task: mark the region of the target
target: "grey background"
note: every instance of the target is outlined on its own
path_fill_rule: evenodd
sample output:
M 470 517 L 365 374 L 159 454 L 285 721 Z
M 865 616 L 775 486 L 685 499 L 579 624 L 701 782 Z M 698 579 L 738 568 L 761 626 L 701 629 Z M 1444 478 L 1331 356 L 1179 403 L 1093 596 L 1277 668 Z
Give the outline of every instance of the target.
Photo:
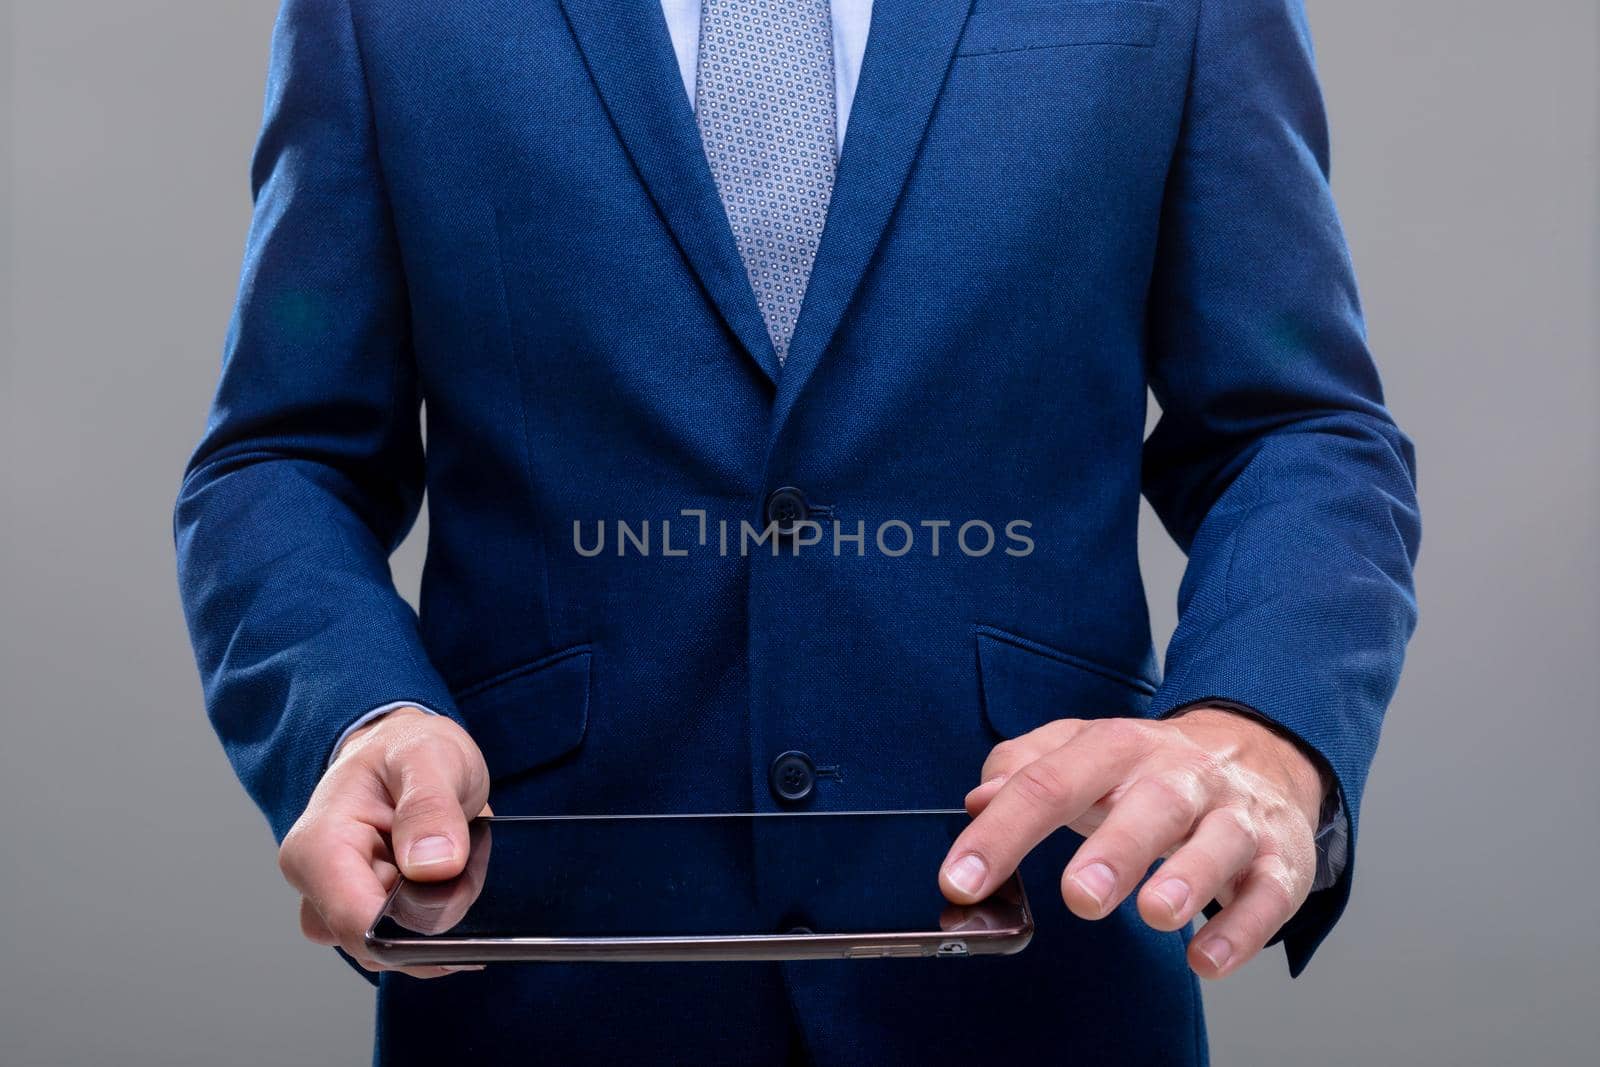
M 273 5 L 269 0 L 16 0 L 7 4 L 4 314 L 4 726 L 0 750 L 0 1064 L 355 1064 L 368 1058 L 371 994 L 330 955 L 297 939 L 294 896 L 279 882 L 266 826 L 238 788 L 205 722 L 173 587 L 168 508 L 212 388 L 248 217 L 247 161 L 257 122 Z M 1305 978 L 1291 984 L 1276 951 L 1208 993 L 1218 1063 L 1544 1064 L 1590 1062 L 1600 1030 L 1595 838 L 1600 721 L 1592 672 L 1600 642 L 1597 296 L 1597 7 L 1592 0 L 1311 0 L 1335 138 L 1335 178 L 1394 412 L 1419 443 L 1426 530 L 1420 578 L 1425 612 L 1370 788 L 1355 902 Z M 1170 631 L 1180 557 L 1147 523 L 1148 577 L 1160 639 Z M 415 582 L 418 536 L 395 562 L 403 588 Z

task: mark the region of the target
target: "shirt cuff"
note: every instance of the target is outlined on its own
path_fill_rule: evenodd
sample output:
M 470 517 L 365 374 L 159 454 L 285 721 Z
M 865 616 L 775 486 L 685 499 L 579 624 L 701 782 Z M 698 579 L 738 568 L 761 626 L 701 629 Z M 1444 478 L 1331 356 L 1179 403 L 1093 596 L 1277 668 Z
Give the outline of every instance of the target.
M 1348 862 L 1349 820 L 1340 788 L 1335 784 L 1324 801 L 1320 824 L 1315 837 L 1316 853 L 1316 870 L 1311 888 L 1313 892 L 1332 888 L 1343 875 Z
M 357 730 L 383 716 L 402 707 L 412 707 L 432 715 L 440 714 L 428 706 L 409 700 L 398 700 L 381 705 L 366 712 L 353 721 L 338 737 L 332 747 L 325 767 L 331 764 L 335 755 L 339 752 L 346 740 Z

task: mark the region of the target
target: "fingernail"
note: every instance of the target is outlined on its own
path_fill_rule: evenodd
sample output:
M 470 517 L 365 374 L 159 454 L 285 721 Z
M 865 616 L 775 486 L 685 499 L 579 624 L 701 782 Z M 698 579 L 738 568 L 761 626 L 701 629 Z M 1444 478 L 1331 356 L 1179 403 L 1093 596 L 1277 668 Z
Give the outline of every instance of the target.
M 1072 881 L 1095 901 L 1096 905 L 1103 906 L 1115 888 L 1116 881 L 1115 876 L 1111 869 L 1103 863 L 1095 862 L 1076 872 L 1072 877 Z
M 435 865 L 453 860 L 454 854 L 454 846 L 448 837 L 436 835 L 419 838 L 411 847 L 408 854 L 408 861 L 410 865 L 419 867 Z
M 455 973 L 481 971 L 485 969 L 485 965 L 441 965 L 444 971 Z
M 1190 894 L 1190 890 L 1186 883 L 1178 879 L 1169 879 L 1159 884 L 1154 888 L 1153 892 L 1169 909 L 1175 917 L 1186 904 Z
M 1202 942 L 1198 950 L 1218 971 L 1225 967 L 1232 954 L 1232 947 L 1227 940 L 1221 937 L 1213 937 Z
M 987 876 L 987 865 L 977 854 L 968 853 L 945 869 L 945 877 L 952 886 L 965 894 L 974 895 L 981 891 Z

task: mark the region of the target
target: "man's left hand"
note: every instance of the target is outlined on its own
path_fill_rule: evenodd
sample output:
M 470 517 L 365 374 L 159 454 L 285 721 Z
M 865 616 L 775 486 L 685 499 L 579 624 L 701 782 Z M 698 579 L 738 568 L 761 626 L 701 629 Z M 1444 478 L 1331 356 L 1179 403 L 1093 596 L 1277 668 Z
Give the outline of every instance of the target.
M 1061 890 L 1068 908 L 1083 919 L 1102 919 L 1124 900 L 1160 857 L 1166 860 L 1138 894 L 1137 907 L 1145 922 L 1161 931 L 1179 930 L 1215 898 L 1223 907 L 1189 945 L 1189 965 L 1203 977 L 1224 977 L 1255 956 L 1306 900 L 1315 874 L 1315 833 L 1327 785 L 1314 762 L 1290 740 L 1250 717 L 1221 708 L 1200 707 L 1165 721 L 1130 719 L 1058 720 L 995 747 L 984 765 L 981 784 L 965 797 L 974 820 L 953 844 L 939 875 L 942 891 L 955 903 L 972 903 L 996 890 L 1034 847 L 1063 825 L 1086 838 L 1062 874 Z

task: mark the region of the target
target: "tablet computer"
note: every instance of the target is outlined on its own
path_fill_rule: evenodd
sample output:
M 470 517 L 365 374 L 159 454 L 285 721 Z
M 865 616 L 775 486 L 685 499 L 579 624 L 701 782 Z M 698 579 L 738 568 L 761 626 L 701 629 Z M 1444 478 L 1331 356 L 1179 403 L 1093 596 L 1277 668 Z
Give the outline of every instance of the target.
M 440 884 L 400 880 L 364 938 L 369 956 L 386 965 L 467 964 L 513 961 L 786 960 L 901 957 L 959 958 L 1019 952 L 1032 937 L 1033 923 L 1021 882 L 1015 876 L 987 900 L 971 906 L 950 905 L 938 891 L 937 869 L 969 817 L 960 810 L 928 811 L 606 816 L 496 816 L 472 821 L 470 862 L 461 876 Z

